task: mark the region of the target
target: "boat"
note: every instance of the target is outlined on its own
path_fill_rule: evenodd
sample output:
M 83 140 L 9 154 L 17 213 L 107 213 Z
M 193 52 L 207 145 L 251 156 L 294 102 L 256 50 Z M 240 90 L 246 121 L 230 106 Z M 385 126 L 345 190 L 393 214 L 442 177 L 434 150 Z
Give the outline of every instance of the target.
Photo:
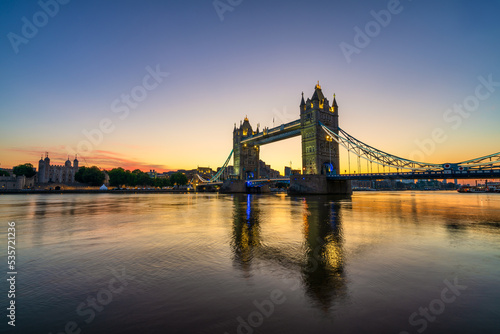
M 484 193 L 488 192 L 488 188 L 487 188 L 483 186 L 461 186 L 457 191 L 460 193 Z

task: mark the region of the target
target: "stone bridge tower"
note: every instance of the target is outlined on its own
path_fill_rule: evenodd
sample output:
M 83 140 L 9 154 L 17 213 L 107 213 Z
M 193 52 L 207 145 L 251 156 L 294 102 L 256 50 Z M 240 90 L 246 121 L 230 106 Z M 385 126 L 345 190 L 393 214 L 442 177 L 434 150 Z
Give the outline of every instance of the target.
M 334 132 L 338 134 L 338 106 L 334 95 L 332 106 L 330 106 L 328 99 L 324 97 L 319 81 L 315 88 L 313 96 L 305 102 L 303 93 L 300 108 L 301 129 L 302 143 L 302 160 L 303 174 L 322 175 L 339 173 L 340 168 L 339 157 L 339 144 L 325 133 L 319 124 L 320 121 Z
M 247 117 L 246 118 L 239 128 L 234 127 L 233 133 L 233 137 L 234 171 L 240 180 L 255 179 L 259 178 L 259 146 L 252 144 L 241 143 L 242 140 L 255 134 L 251 126 Z

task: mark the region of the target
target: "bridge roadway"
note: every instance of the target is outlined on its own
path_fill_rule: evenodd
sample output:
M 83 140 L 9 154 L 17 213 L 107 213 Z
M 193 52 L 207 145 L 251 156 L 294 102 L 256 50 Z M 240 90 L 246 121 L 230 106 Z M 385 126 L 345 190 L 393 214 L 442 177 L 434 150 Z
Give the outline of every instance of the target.
M 491 170 L 456 171 L 440 171 L 418 172 L 381 173 L 353 174 L 327 175 L 327 179 L 334 180 L 378 180 L 391 179 L 395 180 L 400 179 L 500 179 L 500 169 L 493 169 Z M 281 178 L 267 178 L 247 180 L 246 181 L 251 183 L 278 182 L 289 182 L 291 178 L 285 177 Z M 224 183 L 220 181 L 214 182 L 201 183 L 200 185 L 221 185 Z M 293 175 L 292 178 L 299 179 L 303 175 Z
M 355 174 L 327 175 L 327 179 L 336 180 L 372 180 L 395 179 L 488 179 L 486 178 L 500 179 L 500 170 L 480 170 L 476 171 L 440 171 L 418 172 L 381 173 Z M 266 182 L 277 182 L 282 181 L 286 182 L 290 180 L 290 178 L 285 177 L 283 178 L 274 178 L 270 179 L 266 178 L 249 180 L 247 182 L 255 183 Z M 297 179 L 303 175 L 294 175 L 290 177 Z

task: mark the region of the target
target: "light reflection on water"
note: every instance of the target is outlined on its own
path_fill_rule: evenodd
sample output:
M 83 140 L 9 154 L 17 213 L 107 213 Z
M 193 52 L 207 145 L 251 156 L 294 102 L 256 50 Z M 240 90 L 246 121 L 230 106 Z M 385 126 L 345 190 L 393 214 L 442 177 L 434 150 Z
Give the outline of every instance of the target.
M 351 200 L 322 197 L 304 197 L 206 194 L 54 195 L 0 196 L 0 216 L 2 221 L 16 221 L 18 249 L 17 331 L 24 333 L 64 333 L 64 326 L 72 320 L 86 333 L 238 333 L 238 316 L 246 321 L 258 310 L 255 305 L 269 299 L 272 291 L 280 290 L 285 302 L 274 305 L 272 314 L 251 330 L 257 333 L 305 333 L 416 332 L 423 326 L 409 324 L 409 316 L 439 297 L 446 280 L 457 280 L 468 288 L 432 321 L 427 321 L 425 333 L 497 333 L 500 326 L 500 196 L 496 194 L 463 194 L 444 192 L 375 193 L 355 193 Z M 77 308 L 82 302 L 89 311 L 88 299 L 107 289 L 114 276 L 113 271 L 123 270 L 133 279 L 90 319 L 77 313 Z M 2 248 L 2 258 L 6 258 L 6 249 Z

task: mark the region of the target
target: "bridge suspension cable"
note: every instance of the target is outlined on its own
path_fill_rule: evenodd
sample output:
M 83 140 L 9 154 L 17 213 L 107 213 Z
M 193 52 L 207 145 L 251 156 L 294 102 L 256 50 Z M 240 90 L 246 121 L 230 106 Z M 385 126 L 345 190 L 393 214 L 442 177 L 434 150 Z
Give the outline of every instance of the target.
M 399 171 L 401 169 L 415 171 L 437 171 L 452 167 L 451 164 L 442 164 L 419 162 L 399 157 L 382 151 L 362 142 L 349 134 L 345 131 L 339 128 L 337 133 L 325 126 L 323 123 L 319 122 L 320 125 L 326 133 L 334 139 L 337 143 L 356 155 L 358 158 L 362 158 L 373 163 L 383 166 L 385 173 L 385 167 L 391 168 L 395 168 Z M 500 152 L 470 160 L 460 162 L 453 164 L 455 168 L 465 170 L 476 170 L 500 168 Z M 350 164 L 350 155 L 349 157 L 349 166 Z
M 338 128 L 338 134 L 333 131 L 320 122 L 320 124 L 324 131 L 334 139 L 337 143 L 345 148 L 350 152 L 354 153 L 358 158 L 362 158 L 366 160 L 383 166 L 412 170 L 433 170 L 442 169 L 442 164 L 427 163 L 414 161 L 396 156 L 377 149 L 355 138 L 340 128 Z
M 465 161 L 458 163 L 460 166 L 469 168 L 485 167 L 489 168 L 500 167 L 500 152 L 478 158 Z
M 217 182 L 222 174 L 223 174 L 227 167 L 233 154 L 234 149 L 233 151 L 232 149 L 229 155 L 221 169 L 209 180 L 207 181 L 208 180 L 203 181 L 206 182 L 210 183 L 213 182 Z M 202 179 L 201 176 L 200 179 Z
M 362 141 L 355 138 L 339 127 L 337 133 L 325 126 L 323 123 L 319 122 L 324 131 L 340 145 L 347 149 L 348 153 L 351 152 L 358 156 L 358 159 L 363 158 L 371 163 L 375 163 L 382 166 L 385 173 L 385 167 L 394 168 L 399 172 L 400 168 L 413 171 L 437 171 L 445 169 L 472 170 L 477 170 L 496 169 L 500 168 L 500 152 L 488 155 L 478 158 L 464 161 L 452 164 L 439 164 L 415 161 L 399 157 L 395 155 L 382 151 L 362 142 Z M 349 162 L 349 171 L 350 169 L 350 156 L 348 156 Z
M 230 155 L 229 155 L 221 169 L 209 180 L 208 180 L 204 178 L 198 174 L 195 174 L 192 179 L 191 182 L 192 183 L 196 181 L 196 179 L 202 182 L 203 183 L 209 183 L 218 182 L 220 177 L 224 172 L 228 165 L 233 153 L 233 150 L 231 150 Z

